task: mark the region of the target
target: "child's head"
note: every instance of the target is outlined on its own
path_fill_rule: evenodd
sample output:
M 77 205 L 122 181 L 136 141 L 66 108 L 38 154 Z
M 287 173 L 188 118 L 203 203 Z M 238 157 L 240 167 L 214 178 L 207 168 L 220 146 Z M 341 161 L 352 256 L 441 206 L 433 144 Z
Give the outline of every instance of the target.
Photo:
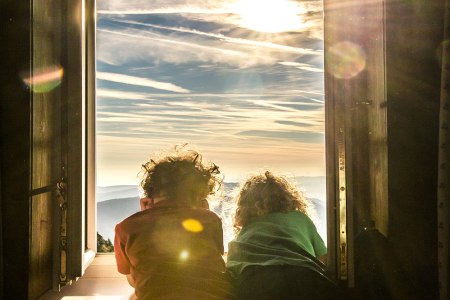
M 237 196 L 237 207 L 234 222 L 234 227 L 238 230 L 247 224 L 251 220 L 256 217 L 265 215 L 274 212 L 286 212 L 296 210 L 307 214 L 308 203 L 301 192 L 292 184 L 287 181 L 284 177 L 275 175 L 268 171 L 263 175 L 259 175 L 253 176 L 246 180 Z
M 222 183 L 222 178 L 218 166 L 210 162 L 203 161 L 201 154 L 194 150 L 185 149 L 185 147 L 177 148 L 172 152 L 161 156 L 152 158 L 142 166 L 144 175 L 141 184 L 145 197 L 153 199 L 159 198 L 184 204 L 190 206 L 203 206 L 202 203 L 209 195 L 213 195 L 218 190 Z

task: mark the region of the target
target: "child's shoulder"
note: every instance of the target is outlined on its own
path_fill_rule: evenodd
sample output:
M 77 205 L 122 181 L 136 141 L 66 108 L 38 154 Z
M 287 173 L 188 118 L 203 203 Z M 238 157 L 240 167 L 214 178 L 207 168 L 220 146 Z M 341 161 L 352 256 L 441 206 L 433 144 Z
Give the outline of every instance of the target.
M 301 220 L 308 223 L 312 223 L 312 219 L 305 213 L 300 211 L 291 211 L 287 213 L 291 216 L 292 216 L 292 218 L 299 220 Z
M 204 208 L 189 208 L 185 210 L 185 213 L 188 215 L 197 216 L 203 218 L 214 220 L 221 221 L 220 217 L 214 212 L 208 209 Z
M 276 212 L 270 213 L 266 215 L 261 218 L 262 221 L 268 221 L 277 223 L 281 223 L 285 224 L 290 223 L 298 223 L 307 224 L 312 223 L 312 221 L 309 216 L 304 213 L 299 211 L 293 210 L 294 211 L 282 212 Z
M 300 218 L 305 218 L 309 219 L 308 215 L 303 212 L 296 210 L 292 210 L 294 211 L 290 211 L 287 213 L 295 217 Z
M 289 210 L 291 211 L 283 212 L 273 212 L 266 215 L 268 216 L 276 218 L 303 218 L 309 218 L 305 213 L 295 210 Z
M 221 223 L 220 217 L 215 213 L 207 209 L 201 208 L 174 207 L 161 209 L 149 209 L 137 212 L 131 215 L 120 222 L 115 226 L 125 230 L 132 228 L 141 227 L 147 227 L 154 223 L 163 222 L 170 220 L 173 222 L 177 220 L 195 220 L 201 223 L 207 223 L 211 224 L 216 223 Z
M 150 210 L 148 209 L 149 210 L 139 211 L 127 217 L 118 223 L 117 226 L 119 226 L 123 227 L 129 225 L 127 224 L 132 224 L 136 222 L 139 222 L 143 217 L 143 216 L 151 214 Z

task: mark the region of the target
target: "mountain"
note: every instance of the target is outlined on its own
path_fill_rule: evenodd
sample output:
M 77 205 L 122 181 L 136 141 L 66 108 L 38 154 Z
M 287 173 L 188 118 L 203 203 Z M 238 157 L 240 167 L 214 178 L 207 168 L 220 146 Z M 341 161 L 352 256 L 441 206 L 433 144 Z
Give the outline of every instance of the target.
M 111 186 L 97 187 L 96 190 L 96 201 L 99 202 L 114 199 L 124 198 L 139 197 L 139 191 L 137 186 L 133 185 L 119 185 L 115 186 Z
M 308 198 L 312 205 L 313 214 L 312 219 L 313 221 L 316 226 L 318 232 L 326 244 L 327 238 L 327 229 L 326 222 L 327 224 L 326 211 L 326 202 L 322 200 L 314 198 Z
M 139 197 L 131 197 L 129 198 L 122 198 L 103 201 L 97 203 L 97 232 L 102 235 L 104 239 L 109 239 L 113 242 L 114 236 L 114 229 L 116 224 L 124 219 L 140 210 Z
M 126 185 L 122 186 L 97 187 L 97 232 L 106 239 L 114 240 L 114 228 L 117 223 L 140 210 L 139 201 L 139 195 L 137 186 L 131 186 Z M 210 201 L 210 209 L 220 216 L 222 220 L 224 232 L 224 242 L 225 248 L 234 235 L 232 220 L 232 216 L 235 210 L 234 198 L 239 188 L 239 183 L 231 182 L 226 182 L 223 186 L 223 193 L 216 198 Z M 318 198 L 310 196 L 324 193 L 320 190 L 325 181 L 325 177 L 311 177 L 299 177 L 295 179 L 301 187 L 312 204 L 315 214 L 312 218 L 322 238 L 326 241 L 326 205 L 325 198 Z
M 300 189 L 304 192 L 306 197 L 311 198 L 321 199 L 321 200 L 325 201 L 326 197 L 326 176 L 316 176 L 312 177 L 302 176 L 300 177 L 294 177 L 294 181 Z

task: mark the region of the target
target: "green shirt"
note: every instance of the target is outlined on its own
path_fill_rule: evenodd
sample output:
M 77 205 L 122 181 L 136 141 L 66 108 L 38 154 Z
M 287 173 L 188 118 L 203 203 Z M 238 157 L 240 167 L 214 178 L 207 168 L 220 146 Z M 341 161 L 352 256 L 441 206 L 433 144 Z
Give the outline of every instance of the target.
M 327 250 L 324 243 L 311 219 L 303 213 L 296 211 L 291 211 L 285 213 L 279 212 L 266 215 L 255 219 L 241 229 L 236 238 L 229 243 L 229 247 L 227 259 L 227 267 L 234 277 L 238 277 L 247 266 L 256 265 L 262 266 L 273 265 L 292 265 L 310 268 L 317 271 L 317 265 L 312 263 L 310 259 L 301 254 L 299 248 L 304 249 L 314 257 L 318 257 L 326 254 Z

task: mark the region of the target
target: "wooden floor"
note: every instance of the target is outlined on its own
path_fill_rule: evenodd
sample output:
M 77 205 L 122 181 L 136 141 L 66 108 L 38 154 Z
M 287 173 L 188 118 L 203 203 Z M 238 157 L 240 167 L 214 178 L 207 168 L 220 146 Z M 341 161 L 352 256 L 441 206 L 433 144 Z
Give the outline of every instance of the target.
M 117 272 L 114 255 L 97 255 L 93 262 L 86 270 L 85 274 L 76 282 L 70 286 L 64 287 L 60 292 L 50 291 L 40 298 L 39 300 L 123 300 L 129 300 L 136 299 L 134 295 L 134 290 L 128 283 L 125 276 Z

